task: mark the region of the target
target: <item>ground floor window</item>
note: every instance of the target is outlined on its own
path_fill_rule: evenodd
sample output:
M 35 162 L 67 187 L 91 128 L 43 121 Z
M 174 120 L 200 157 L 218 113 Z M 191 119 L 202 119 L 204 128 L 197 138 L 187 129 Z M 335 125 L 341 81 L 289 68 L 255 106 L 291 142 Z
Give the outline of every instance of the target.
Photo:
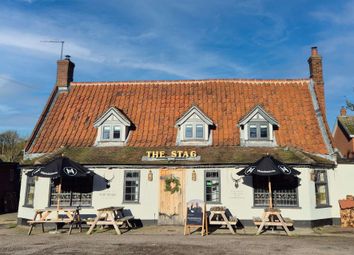
M 60 198 L 60 207 L 74 207 L 78 206 L 83 207 L 91 206 L 92 204 L 93 176 L 89 176 L 85 178 L 63 178 L 62 180 Z M 54 207 L 57 206 L 58 201 L 58 197 L 60 178 L 51 181 L 51 185 L 50 206 Z
M 315 170 L 315 185 L 316 203 L 316 207 L 320 207 L 329 206 L 329 198 L 328 187 L 327 172 L 324 170 Z
M 139 201 L 140 178 L 140 172 L 138 171 L 125 171 L 124 186 L 124 202 L 129 203 L 138 203 Z
M 211 171 L 206 171 L 205 174 L 205 201 L 208 203 L 220 203 L 220 173 L 218 170 L 215 170 Z
M 33 207 L 34 203 L 34 199 L 35 185 L 35 177 L 27 177 L 26 192 L 25 198 L 25 202 L 24 206 L 29 207 Z
M 272 186 L 272 196 L 273 206 L 278 207 L 298 207 L 298 178 L 293 176 L 273 176 L 270 178 Z M 253 176 L 254 198 L 254 207 L 269 207 L 269 198 L 268 177 L 260 176 Z

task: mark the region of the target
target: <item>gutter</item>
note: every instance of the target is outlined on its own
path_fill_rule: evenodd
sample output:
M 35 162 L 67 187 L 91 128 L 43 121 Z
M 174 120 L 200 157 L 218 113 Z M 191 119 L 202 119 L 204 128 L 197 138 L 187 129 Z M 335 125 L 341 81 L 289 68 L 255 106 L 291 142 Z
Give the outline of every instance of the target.
M 322 113 L 320 109 L 316 93 L 314 87 L 314 83 L 313 79 L 310 79 L 309 87 L 309 91 L 311 96 L 314 108 L 315 113 L 320 129 L 322 136 L 328 152 L 330 153 L 329 157 L 333 160 L 332 154 L 333 155 L 334 154 L 334 150 L 332 146 L 331 142 L 329 138 L 329 134 L 327 132 L 326 127 Z

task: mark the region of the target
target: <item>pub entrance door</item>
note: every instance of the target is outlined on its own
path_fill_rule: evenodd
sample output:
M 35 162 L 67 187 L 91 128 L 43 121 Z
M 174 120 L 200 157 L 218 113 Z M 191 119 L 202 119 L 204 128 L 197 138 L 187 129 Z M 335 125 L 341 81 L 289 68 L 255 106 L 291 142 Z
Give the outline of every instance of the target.
M 158 225 L 183 225 L 184 216 L 185 212 L 184 208 L 185 206 L 185 169 L 160 169 L 160 195 L 159 210 L 159 214 Z

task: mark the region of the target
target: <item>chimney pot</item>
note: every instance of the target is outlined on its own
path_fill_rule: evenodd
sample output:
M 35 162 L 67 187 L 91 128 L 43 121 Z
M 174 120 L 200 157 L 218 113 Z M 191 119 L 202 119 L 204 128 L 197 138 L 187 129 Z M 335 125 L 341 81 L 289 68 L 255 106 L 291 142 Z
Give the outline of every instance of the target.
M 346 116 L 347 114 L 347 113 L 346 109 L 343 105 L 340 111 L 340 116 Z
M 71 55 L 70 57 L 70 55 L 65 55 L 65 59 L 68 60 L 70 60 Z
M 315 46 L 311 48 L 311 55 L 313 56 L 317 56 L 318 54 L 318 50 L 317 46 Z

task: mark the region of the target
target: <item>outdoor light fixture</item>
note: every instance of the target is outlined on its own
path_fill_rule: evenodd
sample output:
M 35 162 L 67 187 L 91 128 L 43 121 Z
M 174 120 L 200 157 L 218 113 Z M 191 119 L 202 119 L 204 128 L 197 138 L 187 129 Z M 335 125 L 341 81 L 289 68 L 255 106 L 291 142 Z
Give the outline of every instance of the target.
M 151 181 L 149 182 L 153 181 L 153 174 L 151 170 L 149 170 L 148 177 L 148 181 Z
M 196 181 L 197 179 L 196 171 L 194 170 L 193 169 L 192 176 L 192 181 Z
M 310 172 L 310 177 L 311 181 L 314 181 L 315 182 L 317 178 L 316 172 L 313 170 Z

